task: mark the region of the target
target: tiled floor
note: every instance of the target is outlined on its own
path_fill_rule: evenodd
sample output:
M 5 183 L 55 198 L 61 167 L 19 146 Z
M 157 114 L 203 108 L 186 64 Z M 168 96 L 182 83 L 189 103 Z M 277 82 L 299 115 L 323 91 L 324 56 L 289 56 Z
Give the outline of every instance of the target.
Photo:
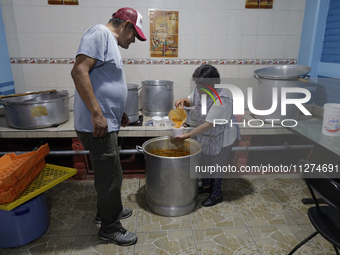
M 127 179 L 123 181 L 122 195 L 125 206 L 133 208 L 134 212 L 131 217 L 122 221 L 124 227 L 131 231 L 137 232 L 139 242 L 134 246 L 120 247 L 97 238 L 99 226 L 94 223 L 94 219 L 96 211 L 96 197 L 92 181 L 66 181 L 47 192 L 51 218 L 49 230 L 39 239 L 25 246 L 9 249 L 0 249 L 0 255 L 11 254 L 103 254 L 155 254 L 159 255 L 168 254 L 200 254 L 204 255 L 227 254 L 235 254 L 239 255 L 248 254 L 286 254 L 302 240 L 314 231 L 306 213 L 309 206 L 304 205 L 299 201 L 304 197 L 309 197 L 309 192 L 304 182 L 300 179 L 285 179 L 273 175 L 268 178 L 260 178 L 254 177 L 245 179 L 223 179 L 223 186 L 224 202 L 213 207 L 206 208 L 199 205 L 208 194 L 199 195 L 199 202 L 194 211 L 188 215 L 179 217 L 164 217 L 154 214 L 146 207 L 145 198 L 145 179 Z M 317 236 L 299 249 L 295 254 L 335 254 L 332 246 L 322 236 Z

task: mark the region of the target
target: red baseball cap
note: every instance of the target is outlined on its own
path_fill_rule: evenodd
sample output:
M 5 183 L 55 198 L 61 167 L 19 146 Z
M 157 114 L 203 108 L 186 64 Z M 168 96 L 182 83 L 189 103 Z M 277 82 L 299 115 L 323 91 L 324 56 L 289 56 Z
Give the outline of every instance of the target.
M 112 17 L 115 18 L 123 19 L 124 20 L 130 20 L 134 26 L 137 32 L 137 38 L 141 41 L 146 41 L 146 37 L 144 35 L 142 31 L 142 16 L 137 10 L 127 7 L 125 7 L 120 9 L 115 13 L 114 13 Z

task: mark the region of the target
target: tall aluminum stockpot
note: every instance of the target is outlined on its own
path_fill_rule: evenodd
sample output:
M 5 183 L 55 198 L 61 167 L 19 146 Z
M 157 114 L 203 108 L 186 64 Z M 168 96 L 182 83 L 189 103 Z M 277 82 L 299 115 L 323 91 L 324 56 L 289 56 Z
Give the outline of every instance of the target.
M 65 91 L 57 91 L 38 94 L 34 94 L 4 98 L 0 99 L 0 103 L 4 105 L 7 124 L 12 127 L 22 129 L 32 129 L 49 127 L 58 125 L 67 121 L 70 117 L 69 108 L 69 94 Z
M 255 115 L 255 119 L 260 119 L 268 123 L 272 123 L 271 119 L 275 119 L 274 124 L 280 124 L 282 120 L 287 119 L 292 119 L 297 120 L 299 115 L 299 109 L 296 105 L 292 104 L 286 104 L 286 115 L 281 115 L 281 87 L 292 87 L 299 88 L 304 87 L 305 83 L 309 83 L 309 81 L 305 79 L 301 78 L 301 76 L 305 77 L 309 73 L 311 69 L 309 66 L 292 65 L 282 65 L 273 67 L 258 69 L 254 71 L 254 77 L 258 80 L 258 84 L 256 92 L 256 96 L 254 101 L 254 105 L 255 109 L 260 110 L 266 110 L 270 109 L 272 105 L 273 89 L 275 86 L 277 89 L 277 106 L 276 110 L 272 113 L 268 115 Z M 305 97 L 300 93 L 288 93 L 287 98 L 292 99 L 296 99 Z
M 173 109 L 173 82 L 166 80 L 147 80 L 142 82 L 142 87 L 143 115 L 148 116 L 167 116 L 169 112 Z
M 127 84 L 128 90 L 127 100 L 125 108 L 125 112 L 129 118 L 131 123 L 133 123 L 139 120 L 139 113 L 138 94 L 138 90 L 142 88 L 135 84 Z
M 146 200 L 148 207 L 154 212 L 160 215 L 167 216 L 179 216 L 187 214 L 192 211 L 195 207 L 197 200 L 198 182 L 198 178 L 190 178 L 190 171 L 195 171 L 194 167 L 200 164 L 201 144 L 195 140 L 191 139 L 187 139 L 183 141 L 168 137 L 157 137 L 147 141 L 141 146 L 136 146 L 137 150 L 142 151 L 145 157 Z M 190 155 L 182 157 L 168 157 L 158 156 L 151 153 L 154 150 L 180 150 L 189 151 Z

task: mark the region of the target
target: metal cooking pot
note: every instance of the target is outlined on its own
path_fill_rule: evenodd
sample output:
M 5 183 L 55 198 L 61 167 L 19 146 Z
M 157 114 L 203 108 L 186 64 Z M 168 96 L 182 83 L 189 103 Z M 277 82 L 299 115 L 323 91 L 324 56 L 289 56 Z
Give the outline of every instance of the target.
M 139 116 L 138 97 L 138 90 L 142 88 L 135 84 L 127 84 L 128 90 L 127 100 L 125 108 L 125 112 L 129 118 L 131 123 L 133 123 L 139 120 Z
M 265 122 L 272 123 L 272 122 L 271 119 L 276 119 L 273 123 L 276 124 L 280 124 L 282 120 L 287 119 L 292 119 L 297 120 L 299 115 L 299 108 L 292 104 L 287 104 L 286 109 L 286 115 L 281 115 L 281 87 L 304 87 L 304 83 L 309 83 L 309 81 L 300 77 L 306 77 L 312 68 L 308 66 L 294 65 L 284 65 L 273 67 L 258 69 L 254 71 L 254 77 L 259 81 L 258 86 L 256 92 L 257 94 L 254 101 L 254 105 L 255 109 L 260 110 L 267 110 L 271 108 L 272 104 L 273 87 L 277 87 L 278 91 L 277 103 L 277 107 L 275 111 L 271 114 L 267 115 L 255 115 L 255 118 L 263 120 Z M 292 99 L 296 98 L 296 99 L 305 97 L 300 93 L 288 93 L 287 98 Z
M 147 141 L 141 146 L 136 146 L 136 149 L 143 152 L 145 157 L 146 200 L 148 207 L 154 212 L 160 215 L 169 216 L 179 216 L 184 215 L 192 211 L 195 207 L 197 199 L 198 183 L 198 179 L 194 178 L 190 178 L 190 172 L 195 170 L 195 166 L 199 165 L 200 161 L 201 144 L 195 140 L 191 139 L 187 139 L 183 141 L 167 137 L 157 137 Z M 190 155 L 182 157 L 165 157 L 155 155 L 149 152 L 156 150 L 177 150 L 190 151 Z
M 4 105 L 7 124 L 12 127 L 22 129 L 32 129 L 48 127 L 58 125 L 67 121 L 70 117 L 69 110 L 69 99 L 74 96 L 69 97 L 68 91 L 56 91 L 54 92 L 44 93 L 38 94 L 34 94 L 4 98 L 0 99 L 0 103 Z
M 173 82 L 165 80 L 147 80 L 142 82 L 142 87 L 143 115 L 148 116 L 167 116 L 169 112 L 173 109 Z

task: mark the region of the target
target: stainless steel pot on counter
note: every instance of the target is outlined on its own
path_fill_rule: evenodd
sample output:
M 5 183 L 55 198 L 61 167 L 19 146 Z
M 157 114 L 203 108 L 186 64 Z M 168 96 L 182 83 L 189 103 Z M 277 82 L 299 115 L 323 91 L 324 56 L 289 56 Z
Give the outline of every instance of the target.
M 273 67 L 258 69 L 254 71 L 254 76 L 258 81 L 257 95 L 254 101 L 254 105 L 255 109 L 260 110 L 266 110 L 270 109 L 272 105 L 273 89 L 275 86 L 278 90 L 277 101 L 277 107 L 275 111 L 271 114 L 267 115 L 255 115 L 255 118 L 263 120 L 265 122 L 272 123 L 271 120 L 275 118 L 274 124 L 280 124 L 282 120 L 287 119 L 293 119 L 297 120 L 299 115 L 299 109 L 293 104 L 287 104 L 286 109 L 286 115 L 281 115 L 281 87 L 295 87 L 299 88 L 304 86 L 306 82 L 309 83 L 309 81 L 305 79 L 301 78 L 306 76 L 310 71 L 312 69 L 308 66 L 294 65 L 283 65 Z M 287 98 L 291 99 L 298 98 L 303 98 L 304 95 L 300 93 L 288 93 Z
M 198 179 L 194 178 L 190 178 L 190 171 L 195 171 L 195 166 L 199 165 L 201 149 L 201 144 L 195 140 L 191 139 L 187 139 L 183 141 L 167 137 L 159 137 L 148 140 L 141 147 L 137 145 L 136 149 L 144 153 L 145 157 L 146 201 L 149 208 L 154 212 L 160 215 L 169 216 L 179 216 L 184 215 L 192 211 L 196 205 L 198 186 Z M 156 155 L 152 153 L 155 150 L 181 150 L 190 152 L 190 155 L 181 157 L 165 157 Z
M 69 108 L 69 94 L 65 91 L 54 91 L 45 93 L 22 95 L 24 96 L 17 96 L 1 98 L 0 103 L 4 105 L 7 124 L 12 127 L 22 129 L 32 129 L 49 127 L 58 125 L 67 121 L 70 117 Z
M 133 123 L 139 120 L 139 114 L 138 95 L 138 90 L 142 88 L 135 84 L 127 84 L 128 90 L 127 100 L 125 108 L 125 112 L 129 118 L 131 123 Z
M 142 82 L 142 87 L 143 115 L 148 116 L 167 116 L 169 112 L 173 109 L 173 82 L 165 80 L 147 80 Z

